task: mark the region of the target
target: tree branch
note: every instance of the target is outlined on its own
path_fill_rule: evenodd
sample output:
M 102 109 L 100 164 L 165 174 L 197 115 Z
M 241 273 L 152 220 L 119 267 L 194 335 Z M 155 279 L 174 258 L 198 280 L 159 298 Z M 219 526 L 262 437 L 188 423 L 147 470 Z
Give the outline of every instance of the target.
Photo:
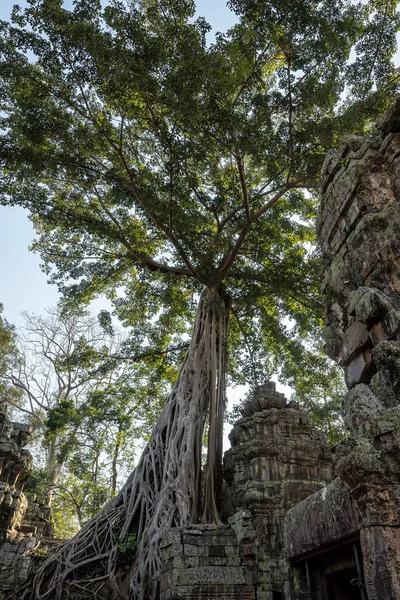
M 239 176 L 241 186 L 242 190 L 243 200 L 247 222 L 250 223 L 251 221 L 251 217 L 249 205 L 249 199 L 247 186 L 245 176 L 244 169 L 243 156 L 238 153 L 235 157 L 238 166 Z
M 119 233 L 119 240 L 132 256 L 141 262 L 145 264 L 152 270 L 158 270 L 164 273 L 171 273 L 177 275 L 183 275 L 190 276 L 192 275 L 189 270 L 175 267 L 171 267 L 162 263 L 155 261 L 143 253 L 138 252 L 133 249 L 129 241 L 126 237 L 123 229 L 119 222 L 107 207 L 103 201 L 99 192 L 94 185 L 95 192 L 100 204 L 104 211 L 117 228 Z

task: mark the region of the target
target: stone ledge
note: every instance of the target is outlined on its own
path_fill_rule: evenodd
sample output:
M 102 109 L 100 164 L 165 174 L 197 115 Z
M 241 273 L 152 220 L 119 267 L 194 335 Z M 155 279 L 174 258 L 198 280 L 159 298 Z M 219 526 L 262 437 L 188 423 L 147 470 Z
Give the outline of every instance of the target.
M 357 532 L 361 526 L 361 519 L 355 502 L 351 496 L 348 488 L 340 479 L 336 479 L 326 487 L 316 492 L 292 508 L 286 515 L 284 523 L 284 535 L 287 557 L 292 559 L 323 546 L 328 545 Z

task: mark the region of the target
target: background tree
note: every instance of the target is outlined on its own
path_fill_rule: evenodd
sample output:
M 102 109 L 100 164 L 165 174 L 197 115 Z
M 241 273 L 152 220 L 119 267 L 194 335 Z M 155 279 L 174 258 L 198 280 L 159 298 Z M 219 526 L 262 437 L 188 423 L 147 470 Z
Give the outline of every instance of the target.
M 47 502 L 50 507 L 54 487 L 58 480 L 68 451 L 69 437 L 76 435 L 80 420 L 77 410 L 93 385 L 100 385 L 102 379 L 95 375 L 95 358 L 106 343 L 106 336 L 95 320 L 87 316 L 63 317 L 58 309 L 48 311 L 47 317 L 24 313 L 25 326 L 20 329 L 18 353 L 15 360 L 8 370 L 8 378 L 12 386 L 21 392 L 18 401 L 9 401 L 20 411 L 27 416 L 41 439 L 46 455 L 44 468 L 48 479 Z M 75 360 L 79 354 L 80 360 Z
M 7 376 L 9 369 L 15 358 L 17 350 L 16 343 L 16 334 L 14 326 L 10 325 L 1 315 L 4 306 L 0 303 L 0 402 L 6 405 L 13 402 L 19 402 L 20 394 L 9 382 Z
M 2 321 L 2 346 L 3 399 L 14 408 L 14 413 L 28 419 L 34 430 L 31 444 L 35 459 L 35 473 L 26 490 L 39 495 L 52 509 L 56 536 L 70 537 L 114 495 L 122 477 L 126 478 L 134 466 L 137 441 L 148 439 L 167 393 L 166 374 L 157 382 L 161 370 L 153 371 L 153 355 L 141 356 L 141 365 L 136 365 L 138 357 L 129 355 L 130 343 L 127 348 L 114 333 L 105 316 L 100 327 L 97 319 L 87 314 L 65 315 L 57 308 L 48 311 L 45 317 L 24 313 L 25 325 L 18 331 Z M 173 378 L 176 373 L 170 364 L 168 370 Z
M 314 191 L 324 154 L 344 132 L 363 133 L 386 105 L 399 84 L 392 62 L 398 18 L 395 2 L 373 0 L 366 6 L 329 0 L 261 1 L 231 0 L 240 22 L 225 35 L 218 35 L 214 45 L 206 46 L 207 23 L 202 19 L 193 20 L 194 4 L 189 0 L 114 2 L 104 10 L 96 0 L 77 1 L 72 12 L 63 10 L 58 0 L 32 0 L 27 11 L 14 10 L 12 25 L 2 24 L 1 149 L 3 203 L 18 203 L 30 209 L 39 234 L 36 246 L 69 303 L 88 301 L 93 295 L 106 292 L 114 299 L 118 316 L 138 331 L 131 344 L 141 352 L 151 344 L 161 352 L 187 335 L 194 321 L 190 345 L 176 384 L 137 467 L 119 495 L 52 561 L 46 563 L 29 595 L 39 597 L 42 590 L 61 596 L 65 580 L 96 597 L 107 584 L 117 598 L 122 585 L 115 557 L 119 543 L 135 530 L 139 540 L 137 554 L 126 584 L 132 597 L 156 597 L 160 570 L 158 543 L 163 529 L 199 519 L 219 522 L 215 499 L 220 474 L 227 359 L 229 314 L 233 311 L 230 344 L 250 344 L 254 336 L 276 357 L 305 353 L 300 340 L 319 323 L 315 258 L 307 249 L 313 238 L 311 224 L 317 195 L 305 196 L 304 189 Z M 201 493 L 201 444 L 206 419 L 208 423 L 208 447 L 204 498 Z M 348 65 L 351 47 L 356 49 L 355 66 Z M 347 85 L 347 101 L 340 100 Z
M 334 444 L 346 436 L 346 432 L 341 415 L 341 405 L 347 391 L 342 370 L 337 364 L 332 362 L 329 358 L 320 351 L 311 353 L 299 364 L 285 364 L 285 370 L 287 379 L 296 391 L 290 398 L 297 401 L 306 411 L 313 425 L 325 434 L 330 444 Z
M 68 453 L 65 459 L 64 470 L 54 489 L 53 509 L 56 531 L 62 537 L 71 537 L 70 532 L 76 533 L 77 526 L 81 527 L 100 510 L 105 503 L 116 494 L 123 480 L 128 476 L 137 460 L 140 446 L 149 437 L 157 417 L 161 409 L 160 405 L 165 397 L 160 391 L 159 387 L 149 390 L 149 379 L 143 369 L 138 369 L 129 363 L 118 367 L 118 379 L 114 376 L 113 380 L 106 385 L 94 387 L 87 395 L 77 411 L 79 425 L 71 436 L 67 437 Z

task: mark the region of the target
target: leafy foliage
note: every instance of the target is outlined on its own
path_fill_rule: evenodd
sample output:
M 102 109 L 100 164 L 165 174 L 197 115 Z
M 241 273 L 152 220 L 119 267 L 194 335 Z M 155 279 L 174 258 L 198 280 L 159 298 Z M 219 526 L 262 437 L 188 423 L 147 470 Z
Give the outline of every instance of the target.
M 132 563 L 136 554 L 138 542 L 137 544 L 136 534 L 129 534 L 127 538 L 123 541 L 119 542 L 118 547 L 118 552 L 116 558 L 117 562 L 123 566 L 128 569 Z
M 155 414 L 159 412 L 163 397 L 161 385 L 153 387 L 153 395 L 148 393 L 144 367 L 138 368 L 129 359 L 119 360 L 119 349 L 114 337 L 110 338 L 90 315 L 65 316 L 56 310 L 49 312 L 47 318 L 25 314 L 26 325 L 16 340 L 20 351 L 16 349 L 4 375 L 10 388 L 21 392 L 15 401 L 8 395 L 8 402 L 30 419 L 35 428 L 32 452 L 36 457 L 37 468 L 27 488 L 52 506 L 57 535 L 64 537 L 69 533 L 74 532 L 98 511 L 105 502 L 112 497 L 121 481 L 133 469 L 135 444 L 131 440 L 146 438 L 154 423 Z
M 6 321 L 1 315 L 4 306 L 0 303 L 0 402 L 18 402 L 20 397 L 18 390 L 11 386 L 6 376 L 9 369 L 15 359 L 17 350 L 16 345 L 16 335 L 15 328 Z
M 177 346 L 190 331 L 197 296 L 202 286 L 222 286 L 233 298 L 238 323 L 231 331 L 231 380 L 258 379 L 263 369 L 274 369 L 261 347 L 268 347 L 268 355 L 278 356 L 282 345 L 294 353 L 293 336 L 318 326 L 318 287 L 315 276 L 317 256 L 307 250 L 313 241 L 312 219 L 318 196 L 314 190 L 323 156 L 344 132 L 364 133 L 398 87 L 398 75 L 391 62 L 399 20 L 393 0 L 373 0 L 365 6 L 342 1 L 251 2 L 234 0 L 230 3 L 240 22 L 225 35 L 219 34 L 211 47 L 206 44 L 207 25 L 203 19 L 193 20 L 194 4 L 187 0 L 130 3 L 129 8 L 117 1 L 102 9 L 96 1 L 76 2 L 74 11 L 66 11 L 56 0 L 32 0 L 27 11 L 13 10 L 13 24 L 1 24 L 1 125 L 2 203 L 18 203 L 30 209 L 39 237 L 35 245 L 69 304 L 87 300 L 103 292 L 113 299 L 118 317 L 133 328 L 131 348 L 135 355 L 150 347 L 156 354 Z M 164 355 L 157 363 L 161 376 L 170 377 L 167 364 L 175 355 Z M 239 356 L 245 346 L 255 348 L 250 370 Z M 297 323 L 296 330 L 285 327 L 287 317 Z M 313 191 L 311 197 L 303 194 L 304 187 Z M 348 60 L 354 47 L 357 59 Z
M 312 423 L 325 434 L 330 444 L 334 444 L 345 437 L 346 433 L 340 413 L 342 401 L 347 391 L 342 370 L 339 366 L 326 357 L 321 350 L 320 352 L 313 352 L 303 357 L 303 362 L 285 366 L 285 374 L 288 381 L 296 390 L 291 399 L 297 401 L 306 411 Z

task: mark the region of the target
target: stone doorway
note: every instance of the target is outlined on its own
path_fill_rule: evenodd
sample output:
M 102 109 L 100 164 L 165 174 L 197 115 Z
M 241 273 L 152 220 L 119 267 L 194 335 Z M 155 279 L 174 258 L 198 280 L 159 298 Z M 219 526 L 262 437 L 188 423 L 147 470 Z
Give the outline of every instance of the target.
M 352 583 L 359 578 L 355 567 L 353 568 L 349 568 L 333 573 L 325 575 L 325 583 L 327 592 L 328 600 L 362 600 L 360 588 Z
M 303 575 L 303 581 L 301 585 L 301 595 L 308 600 L 367 600 L 361 568 L 361 551 L 358 536 L 340 542 L 311 552 L 296 560 L 297 566 L 301 568 Z M 359 584 L 364 585 L 361 589 Z

